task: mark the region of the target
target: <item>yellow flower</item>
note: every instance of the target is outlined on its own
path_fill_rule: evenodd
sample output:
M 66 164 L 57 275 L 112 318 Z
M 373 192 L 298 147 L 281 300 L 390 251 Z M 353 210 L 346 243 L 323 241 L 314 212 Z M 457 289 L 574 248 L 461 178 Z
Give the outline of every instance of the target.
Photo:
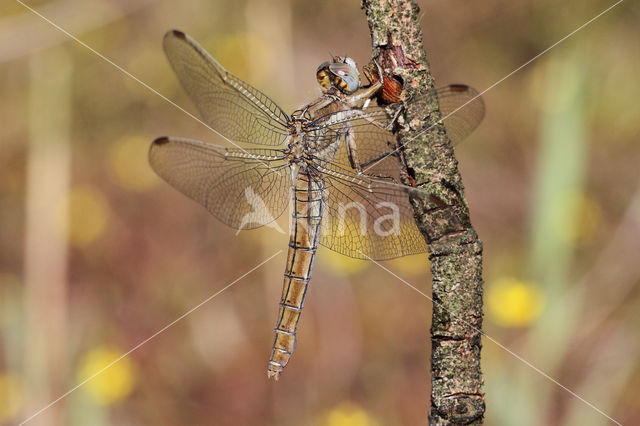
M 108 204 L 104 196 L 96 189 L 88 186 L 74 187 L 70 192 L 68 200 L 62 202 L 68 202 L 69 208 L 69 217 L 60 219 L 68 221 L 68 235 L 70 243 L 76 246 L 84 247 L 93 242 L 103 234 L 106 228 L 109 213 Z
M 343 403 L 330 411 L 327 415 L 323 426 L 373 426 L 377 424 L 374 420 L 372 416 L 363 409 L 352 403 Z
M 83 386 L 97 403 L 104 405 L 109 405 L 115 403 L 128 396 L 133 389 L 136 377 L 134 365 L 127 356 L 118 360 L 123 354 L 114 348 L 106 347 L 97 347 L 88 352 L 83 358 L 77 374 L 80 382 L 93 377 Z
M 16 417 L 19 413 L 23 405 L 24 399 L 24 392 L 23 385 L 19 377 L 12 373 L 9 372 L 0 373 L 0 423 L 4 423 Z
M 109 148 L 108 161 L 111 170 L 118 184 L 127 189 L 138 191 L 143 191 L 149 188 L 156 183 L 158 179 L 149 166 L 147 158 L 148 157 L 149 141 L 143 138 L 137 137 L 126 137 L 119 140 Z
M 518 279 L 505 277 L 498 280 L 488 287 L 487 294 L 487 309 L 491 318 L 495 323 L 504 327 L 521 327 L 526 326 L 533 322 L 540 314 L 544 306 L 544 294 L 538 285 L 518 280 Z

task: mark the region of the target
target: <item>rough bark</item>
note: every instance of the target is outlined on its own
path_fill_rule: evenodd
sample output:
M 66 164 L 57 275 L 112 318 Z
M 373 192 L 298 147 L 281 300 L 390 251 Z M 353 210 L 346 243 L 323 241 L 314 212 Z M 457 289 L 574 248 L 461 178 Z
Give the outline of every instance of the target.
M 433 311 L 431 331 L 432 352 L 431 359 L 431 401 L 429 413 L 429 424 L 482 424 L 485 406 L 480 365 L 482 314 L 482 245 L 471 224 L 462 181 L 452 147 L 441 119 L 436 96 L 424 102 L 409 104 L 400 120 L 399 138 L 401 157 L 407 172 L 406 183 L 423 190 L 411 196 L 417 223 L 429 246 L 432 273 Z M 402 83 L 402 99 L 408 99 L 427 92 L 434 84 L 422 42 L 422 32 L 419 25 L 419 9 L 413 0 L 362 0 L 362 7 L 366 13 L 371 34 L 374 61 L 383 68 L 384 81 Z M 393 85 L 388 85 L 390 92 Z

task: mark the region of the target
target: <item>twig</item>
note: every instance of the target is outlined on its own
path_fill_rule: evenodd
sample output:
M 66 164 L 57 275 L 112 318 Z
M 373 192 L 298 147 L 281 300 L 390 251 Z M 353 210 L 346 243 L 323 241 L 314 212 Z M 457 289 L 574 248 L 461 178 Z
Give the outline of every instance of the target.
M 417 223 L 429 246 L 432 273 L 433 309 L 431 332 L 432 351 L 431 360 L 431 402 L 429 414 L 429 424 L 482 424 L 485 406 L 480 365 L 482 313 L 482 245 L 471 225 L 461 177 L 449 138 L 442 123 L 437 98 L 433 97 L 420 105 L 409 105 L 400 123 L 399 136 L 400 153 L 407 176 L 406 183 L 427 191 L 415 191 L 411 198 Z M 404 99 L 425 94 L 434 84 L 422 43 L 422 34 L 419 24 L 419 9 L 413 0 L 363 0 L 362 7 L 366 13 L 371 34 L 374 62 L 382 67 L 384 81 L 391 92 L 398 81 L 402 83 Z M 433 112 L 425 115 L 424 110 Z

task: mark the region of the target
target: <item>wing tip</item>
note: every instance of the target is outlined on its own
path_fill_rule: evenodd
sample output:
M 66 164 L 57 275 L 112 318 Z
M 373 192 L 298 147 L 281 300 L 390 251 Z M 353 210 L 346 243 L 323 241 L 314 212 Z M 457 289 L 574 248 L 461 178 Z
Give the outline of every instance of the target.
M 458 84 L 451 84 L 449 87 L 452 92 L 461 92 L 470 91 L 471 88 L 467 85 L 466 84 L 462 84 L 456 83 Z
M 183 40 L 187 37 L 185 33 L 179 30 L 173 29 L 172 29 L 165 34 L 165 38 L 172 36 Z
M 162 145 L 166 144 L 170 142 L 169 138 L 165 136 L 164 136 L 156 138 L 153 142 L 152 145 Z

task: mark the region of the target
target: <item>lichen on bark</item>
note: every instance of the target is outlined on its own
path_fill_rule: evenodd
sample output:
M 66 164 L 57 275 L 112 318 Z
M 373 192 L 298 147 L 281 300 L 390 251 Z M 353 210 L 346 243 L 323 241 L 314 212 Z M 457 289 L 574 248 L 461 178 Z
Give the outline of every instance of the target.
M 445 129 L 435 96 L 427 96 L 426 102 L 407 103 L 398 134 L 401 158 L 407 175 L 405 183 L 421 190 L 412 192 L 411 199 L 417 224 L 429 247 L 432 273 L 433 309 L 431 332 L 431 402 L 429 412 L 429 424 L 482 424 L 485 404 L 482 388 L 483 382 L 480 366 L 482 311 L 482 245 L 471 224 L 461 176 L 451 143 Z M 413 0 L 362 0 L 362 7 L 366 13 L 371 35 L 373 61 L 382 67 L 383 77 L 403 82 L 402 99 L 422 99 L 434 85 L 427 57 L 422 44 L 422 33 L 419 23 L 419 9 Z

